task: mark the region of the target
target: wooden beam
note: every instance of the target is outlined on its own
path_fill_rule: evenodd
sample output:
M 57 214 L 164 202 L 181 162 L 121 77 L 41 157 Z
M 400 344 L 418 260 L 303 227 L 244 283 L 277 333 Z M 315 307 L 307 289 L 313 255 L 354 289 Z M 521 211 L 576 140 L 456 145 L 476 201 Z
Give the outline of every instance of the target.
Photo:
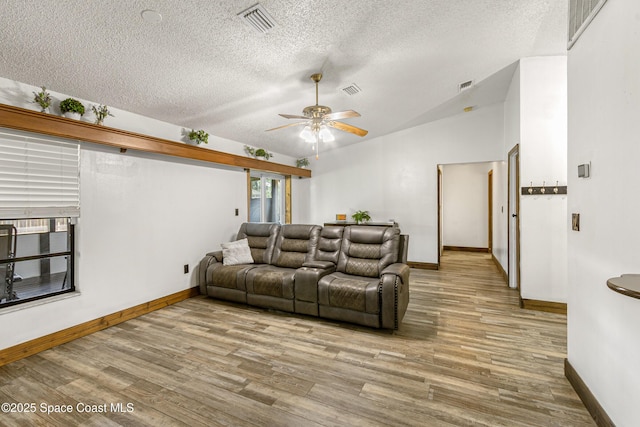
M 291 204 L 292 198 L 292 190 L 291 177 L 286 175 L 285 180 L 285 224 L 291 224 L 292 220 L 292 208 Z
M 121 152 L 128 149 L 197 160 L 241 168 L 247 168 L 303 177 L 311 177 L 310 170 L 218 151 L 122 130 L 66 118 L 3 104 L 0 104 L 0 127 L 15 129 L 41 134 L 95 143 L 120 148 Z

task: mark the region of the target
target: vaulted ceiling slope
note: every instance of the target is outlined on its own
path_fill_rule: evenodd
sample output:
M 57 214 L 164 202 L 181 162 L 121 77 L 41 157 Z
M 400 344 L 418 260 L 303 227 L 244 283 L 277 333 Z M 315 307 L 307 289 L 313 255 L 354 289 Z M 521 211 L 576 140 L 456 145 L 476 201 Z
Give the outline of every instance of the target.
M 459 83 L 473 79 L 479 88 L 484 80 L 523 57 L 566 54 L 567 0 L 404 0 L 382 1 L 360 0 L 264 0 L 260 1 L 277 25 L 264 35 L 247 25 L 237 14 L 255 4 L 255 0 L 166 0 L 120 0 L 98 1 L 74 0 L 3 0 L 0 6 L 0 76 L 98 102 L 188 128 L 205 129 L 211 134 L 294 156 L 309 155 L 309 146 L 298 137 L 299 126 L 269 133 L 264 130 L 288 123 L 278 113 L 301 114 L 303 107 L 315 104 L 315 89 L 309 75 L 321 71 L 324 75 L 319 88 L 320 103 L 338 111 L 352 108 L 363 116 L 344 121 L 370 131 L 365 138 L 337 131 L 334 147 L 360 142 L 439 117 L 454 105 Z M 462 101 L 481 108 L 483 102 L 495 101 L 496 94 L 486 97 L 469 94 Z M 155 10 L 163 17 L 160 22 L 148 22 L 141 17 L 144 10 Z M 341 89 L 355 83 L 362 92 L 349 96 Z

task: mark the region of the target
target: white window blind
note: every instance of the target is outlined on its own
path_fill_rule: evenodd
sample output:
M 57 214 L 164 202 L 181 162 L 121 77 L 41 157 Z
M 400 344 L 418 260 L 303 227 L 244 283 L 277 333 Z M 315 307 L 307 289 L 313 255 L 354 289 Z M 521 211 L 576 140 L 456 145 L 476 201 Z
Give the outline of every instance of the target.
M 79 217 L 80 210 L 79 187 L 79 143 L 71 141 L 30 134 L 6 129 L 0 129 L 0 218 Z

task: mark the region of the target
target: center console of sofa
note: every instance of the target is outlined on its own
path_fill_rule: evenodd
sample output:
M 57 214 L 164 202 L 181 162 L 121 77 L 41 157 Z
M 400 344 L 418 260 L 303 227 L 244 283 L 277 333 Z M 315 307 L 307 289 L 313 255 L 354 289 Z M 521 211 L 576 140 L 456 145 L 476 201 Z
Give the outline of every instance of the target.
M 406 311 L 409 300 L 409 268 L 406 264 L 408 236 L 401 235 L 399 227 L 345 225 L 326 226 L 293 224 L 245 223 L 240 227 L 236 242 L 230 242 L 226 250 L 208 253 L 200 262 L 198 279 L 201 293 L 215 298 L 245 303 L 256 306 L 349 322 L 376 328 L 397 329 Z M 232 250 L 246 251 L 244 256 L 237 257 Z

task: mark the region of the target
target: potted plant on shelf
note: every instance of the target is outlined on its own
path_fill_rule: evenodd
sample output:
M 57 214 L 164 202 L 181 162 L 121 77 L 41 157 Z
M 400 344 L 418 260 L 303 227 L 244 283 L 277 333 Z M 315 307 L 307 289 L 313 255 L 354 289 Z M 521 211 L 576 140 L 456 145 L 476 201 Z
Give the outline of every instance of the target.
M 260 148 L 255 151 L 255 155 L 256 159 L 263 160 L 269 160 L 269 158 L 273 157 L 273 154 L 268 152 L 265 150 L 261 148 Z
M 352 219 L 358 224 L 364 223 L 370 220 L 371 220 L 371 218 L 368 211 L 357 210 L 352 216 Z
M 208 140 L 209 134 L 203 130 L 199 130 L 197 131 L 193 129 L 187 134 L 189 139 L 197 144 L 203 143 L 208 144 Z
M 94 105 L 91 107 L 94 114 L 96 118 L 95 124 L 100 125 L 102 125 L 104 120 L 107 116 L 116 117 L 107 109 L 109 108 L 105 105 L 99 104 L 101 105 L 97 106 Z
M 259 160 L 270 160 L 268 159 L 275 156 L 262 148 L 254 149 L 254 148 L 247 145 L 245 145 L 244 149 L 247 154 L 248 155 L 254 157 Z
M 67 98 L 60 103 L 60 108 L 62 112 L 65 117 L 74 119 L 79 120 L 84 113 L 85 109 L 84 105 L 79 101 L 75 99 L 71 98 Z
M 38 104 L 41 108 L 41 112 L 48 113 L 52 100 L 50 94 L 47 92 L 46 87 L 42 86 L 40 92 L 33 92 L 34 96 L 34 100 L 31 102 Z
M 296 167 L 301 168 L 305 168 L 309 166 L 310 164 L 308 158 L 301 158 L 296 160 Z

